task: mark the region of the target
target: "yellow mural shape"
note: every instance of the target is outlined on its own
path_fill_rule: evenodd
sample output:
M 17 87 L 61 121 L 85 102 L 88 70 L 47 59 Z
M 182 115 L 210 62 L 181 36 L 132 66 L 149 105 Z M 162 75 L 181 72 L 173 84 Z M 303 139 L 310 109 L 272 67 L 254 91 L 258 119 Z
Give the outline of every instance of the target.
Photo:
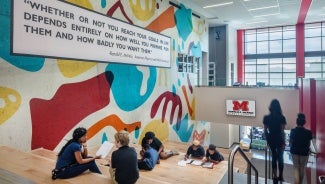
M 58 59 L 58 66 L 63 76 L 70 78 L 77 76 L 82 73 L 88 70 L 97 64 L 94 62 L 89 62 L 74 60 L 68 60 Z M 68 0 L 66 1 L 88 9 L 93 10 L 93 6 L 91 4 L 89 0 Z
M 133 0 L 129 0 L 129 3 L 132 11 L 135 17 L 140 20 L 145 21 L 149 20 L 154 14 L 156 10 L 156 0 L 149 0 L 145 0 L 145 7 L 146 8 L 142 9 L 140 0 L 137 0 L 135 5 L 133 2 Z M 150 2 L 151 1 L 151 9 L 149 6 Z
M 16 91 L 12 89 L 4 87 L 0 87 L 0 125 L 10 118 L 18 109 L 20 106 L 21 102 L 21 98 L 20 94 Z
M 67 0 L 65 1 L 69 2 L 73 4 L 77 4 L 76 5 L 92 10 L 93 10 L 93 8 L 90 2 L 88 1 L 90 0 Z
M 163 76 L 164 76 L 164 86 L 167 86 L 167 76 L 168 78 L 167 74 L 167 70 L 165 69 L 159 69 L 159 80 L 158 85 L 162 86 L 162 82 L 163 78 L 162 80 Z
M 63 76 L 70 78 L 77 76 L 82 73 L 88 70 L 97 64 L 94 62 L 89 62 L 72 60 L 68 60 L 58 59 L 58 66 Z
M 191 106 L 193 111 L 194 112 L 190 115 L 191 119 L 191 120 L 195 120 L 195 96 L 192 100 Z
M 168 140 L 169 134 L 169 129 L 168 122 L 166 120 L 163 122 L 160 120 L 153 120 L 145 126 L 142 130 L 141 134 L 139 138 L 138 144 L 142 145 L 141 144 L 142 140 L 145 135 L 146 132 L 150 131 L 154 132 L 156 137 L 161 141 L 163 142 Z
M 194 31 L 197 35 L 201 35 L 201 36 L 205 33 L 206 29 L 205 31 L 205 20 L 200 20 L 195 23 L 193 24 L 196 26 L 193 26 L 193 33 Z

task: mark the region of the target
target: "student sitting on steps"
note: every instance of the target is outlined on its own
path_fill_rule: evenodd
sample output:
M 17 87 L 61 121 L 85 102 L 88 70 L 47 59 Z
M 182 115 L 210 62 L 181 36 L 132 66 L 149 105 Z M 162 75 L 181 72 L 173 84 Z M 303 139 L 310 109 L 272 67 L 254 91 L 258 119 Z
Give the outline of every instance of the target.
M 200 145 L 200 141 L 196 140 L 194 140 L 192 144 L 188 149 L 186 154 L 184 160 L 186 160 L 190 158 L 190 156 L 194 158 L 201 159 L 203 159 L 204 155 L 204 148 Z
M 148 170 L 152 170 L 159 161 L 159 157 L 158 153 L 155 149 L 151 148 L 149 144 L 146 144 L 144 147 L 144 154 L 141 159 L 138 160 L 138 165 L 139 169 Z
M 141 146 L 142 144 L 142 151 L 141 149 L 140 154 L 142 157 L 144 153 L 144 149 L 143 149 L 146 144 L 148 144 L 158 152 L 160 159 L 166 159 L 172 156 L 180 154 L 176 151 L 165 152 L 164 150 L 164 146 L 161 141 L 157 138 L 156 138 L 154 133 L 150 131 L 148 132 L 146 132 L 145 136 L 142 140 Z
M 52 179 L 60 178 L 64 179 L 74 177 L 82 173 L 87 170 L 89 170 L 92 172 L 101 174 L 101 172 L 95 163 L 95 159 L 99 159 L 101 156 L 92 157 L 88 157 L 88 153 L 86 143 L 87 139 L 86 135 L 87 131 L 84 127 L 79 127 L 74 130 L 73 134 L 73 138 L 68 141 L 63 147 L 59 153 L 56 165 L 54 170 L 52 170 Z
M 217 164 L 225 159 L 224 158 L 216 149 L 216 146 L 214 144 L 210 144 L 207 150 L 206 149 L 206 154 L 202 161 L 203 162 L 211 162 L 215 164 Z

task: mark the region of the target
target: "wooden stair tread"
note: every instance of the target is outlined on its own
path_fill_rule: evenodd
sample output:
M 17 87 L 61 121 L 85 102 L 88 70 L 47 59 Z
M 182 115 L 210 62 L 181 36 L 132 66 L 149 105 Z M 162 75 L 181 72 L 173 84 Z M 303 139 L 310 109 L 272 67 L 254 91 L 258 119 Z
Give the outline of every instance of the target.
M 14 173 L 30 180 L 36 183 L 42 183 L 40 184 L 49 183 L 63 183 L 61 184 L 70 183 L 93 183 L 91 182 L 100 183 L 108 183 L 110 179 L 106 176 L 87 172 L 79 176 L 74 178 L 61 180 L 62 179 L 52 180 L 51 177 L 51 172 L 55 165 L 55 161 L 35 154 L 25 152 L 12 148 L 5 146 L 0 146 L 0 167 L 10 172 Z

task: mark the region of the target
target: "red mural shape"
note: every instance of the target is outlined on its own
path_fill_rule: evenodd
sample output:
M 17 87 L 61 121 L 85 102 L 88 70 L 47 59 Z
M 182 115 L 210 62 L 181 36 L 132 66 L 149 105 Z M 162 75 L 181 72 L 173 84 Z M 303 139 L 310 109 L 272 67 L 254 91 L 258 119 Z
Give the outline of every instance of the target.
M 190 116 L 193 116 L 193 112 L 194 112 L 189 102 L 189 99 L 186 91 L 186 87 L 184 86 L 182 86 L 182 89 L 186 102 Z
M 168 103 L 172 101 L 172 105 L 170 119 L 170 124 L 172 124 L 176 107 L 178 107 L 178 112 L 176 125 L 176 129 L 179 130 L 181 121 L 182 111 L 182 104 L 180 98 L 177 94 L 167 91 L 158 97 L 153 104 L 151 110 L 151 118 L 153 118 L 156 114 L 163 100 L 165 98 L 162 113 L 162 122 L 164 122 Z
M 83 119 L 90 114 L 99 110 L 108 105 L 110 101 L 110 87 L 113 80 L 113 76 L 111 72 L 106 72 L 97 76 L 82 82 L 62 85 L 57 91 L 53 98 L 49 100 L 38 99 L 36 98 L 30 100 L 30 107 L 32 123 L 32 138 L 31 149 L 43 147 L 47 149 L 53 150 L 68 132 Z
M 108 16 L 112 17 L 115 11 L 116 11 L 119 7 L 121 11 L 124 16 L 130 24 L 133 24 L 133 22 L 127 15 L 122 4 L 120 0 L 118 1 L 110 8 L 106 14 Z
M 200 133 L 199 134 L 197 130 L 196 129 L 193 133 L 193 140 L 199 140 L 200 142 L 200 144 L 204 144 L 205 134 L 206 136 L 206 130 L 204 130 Z

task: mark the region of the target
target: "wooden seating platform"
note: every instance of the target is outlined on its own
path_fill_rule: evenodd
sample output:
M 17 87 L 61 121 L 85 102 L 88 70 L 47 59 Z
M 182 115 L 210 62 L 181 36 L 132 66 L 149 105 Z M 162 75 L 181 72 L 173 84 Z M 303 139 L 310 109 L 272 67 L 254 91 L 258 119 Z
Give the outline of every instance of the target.
M 51 180 L 51 170 L 54 168 L 57 157 L 57 153 L 53 151 L 41 148 L 33 150 L 29 153 L 5 146 L 0 146 L 0 181 L 8 180 L 11 183 L 16 183 L 15 180 L 20 181 L 25 179 L 25 183 L 61 183 L 65 184 L 76 183 L 100 183 L 112 183 L 107 166 L 104 166 L 110 158 L 111 152 L 107 158 L 95 160 L 103 174 L 102 175 L 90 172 L 86 172 L 76 177 L 69 179 L 64 179 Z M 170 141 L 164 142 L 166 152 L 167 151 L 172 150 L 177 150 L 180 154 L 172 157 L 166 160 L 161 160 L 152 171 L 140 171 L 140 177 L 137 183 L 144 184 L 150 184 L 154 183 L 161 184 L 184 183 L 207 183 L 219 183 L 227 171 L 228 167 L 228 162 L 227 160 L 230 150 L 217 150 L 225 157 L 225 161 L 215 165 L 213 169 L 202 168 L 201 166 L 188 165 L 184 167 L 177 165 L 178 161 L 182 160 L 189 145 L 189 144 Z M 89 155 L 94 155 L 99 147 L 95 147 L 89 148 Z M 235 172 L 240 170 L 238 165 L 243 163 L 235 159 L 234 165 L 236 166 Z M 139 144 L 129 145 L 135 147 L 139 154 L 141 147 Z M 110 151 L 112 152 L 117 149 L 114 148 Z M 246 166 L 241 166 L 241 168 L 246 168 Z

